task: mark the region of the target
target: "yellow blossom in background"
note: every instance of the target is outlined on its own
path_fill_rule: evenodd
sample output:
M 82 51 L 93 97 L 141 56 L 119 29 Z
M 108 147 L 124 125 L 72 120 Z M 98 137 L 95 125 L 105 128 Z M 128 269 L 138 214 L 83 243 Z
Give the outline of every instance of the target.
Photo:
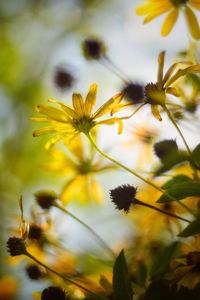
M 112 110 L 118 106 L 122 100 L 124 93 L 119 93 L 114 96 L 103 104 L 95 113 L 91 113 L 96 102 L 97 86 L 96 82 L 90 86 L 89 91 L 84 101 L 81 95 L 82 94 L 74 93 L 72 97 L 73 107 L 72 108 L 65 104 L 55 100 L 50 99 L 49 102 L 59 105 L 61 109 L 56 108 L 51 106 L 39 105 L 36 106 L 36 111 L 43 115 L 43 117 L 35 117 L 31 119 L 34 121 L 47 123 L 48 125 L 39 129 L 33 132 L 33 136 L 36 137 L 45 134 L 54 134 L 54 137 L 50 139 L 46 145 L 46 149 L 48 149 L 58 141 L 63 140 L 67 143 L 71 142 L 78 134 L 83 133 L 88 134 L 92 128 L 96 126 L 101 124 L 105 124 L 109 125 L 117 122 L 119 126 L 118 132 L 121 133 L 122 131 L 122 121 L 123 117 L 107 118 L 107 119 L 96 121 L 100 118 L 109 112 L 111 114 Z
M 151 127 L 149 123 L 144 124 L 142 121 L 143 125 L 136 125 L 134 123 L 128 131 L 128 137 L 124 144 L 126 146 L 130 148 L 137 149 L 139 150 L 136 157 L 137 157 L 136 162 L 136 167 L 137 169 L 141 169 L 152 162 L 152 157 L 153 153 L 152 146 L 159 134 L 158 129 L 152 126 Z
M 1 278 L 0 279 L 0 300 L 12 300 L 16 299 L 16 296 L 18 288 L 18 284 L 15 278 L 14 278 L 10 276 L 6 276 Z
M 92 146 L 88 149 L 88 154 L 85 148 L 83 139 L 79 134 L 68 146 L 67 144 L 66 152 L 53 148 L 48 152 L 51 158 L 48 163 L 44 165 L 45 170 L 58 173 L 58 174 L 66 176 L 67 181 L 60 195 L 60 198 L 65 204 L 73 200 L 78 200 L 84 203 L 86 203 L 91 200 L 94 200 L 99 203 L 102 202 L 103 196 L 103 192 L 100 183 L 95 179 L 94 175 L 101 172 L 115 168 L 110 164 L 103 164 L 100 158 L 96 159 L 94 156 L 94 152 Z
M 178 18 L 181 11 L 183 11 L 187 24 L 189 30 L 191 35 L 195 39 L 200 39 L 200 29 L 197 17 L 196 16 L 193 11 L 193 8 L 199 10 L 200 10 L 200 0 L 145 0 L 144 3 L 139 6 L 136 10 L 137 15 L 145 16 L 144 23 L 145 24 L 151 21 L 155 18 L 167 12 L 167 15 L 162 26 L 161 31 L 161 36 L 166 36 L 170 33 L 174 26 Z

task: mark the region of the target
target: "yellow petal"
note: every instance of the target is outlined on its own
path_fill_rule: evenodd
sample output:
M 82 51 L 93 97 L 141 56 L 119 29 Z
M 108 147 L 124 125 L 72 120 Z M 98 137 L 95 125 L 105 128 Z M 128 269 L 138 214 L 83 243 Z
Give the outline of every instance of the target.
M 55 103 L 59 105 L 60 105 L 63 110 L 68 116 L 76 119 L 77 117 L 78 119 L 78 115 L 73 109 L 66 105 L 61 102 L 57 101 L 58 100 L 48 99 L 49 102 Z
M 54 133 L 56 132 L 55 128 L 51 126 L 45 126 L 47 127 L 43 127 L 38 129 L 33 132 L 33 136 L 36 137 L 40 136 L 45 134 Z
M 80 116 L 82 116 L 84 113 L 84 105 L 83 100 L 81 95 L 79 94 L 74 93 L 72 96 L 73 106 L 76 113 Z
M 159 54 L 158 59 L 158 68 L 157 81 L 160 86 L 162 85 L 163 76 L 163 72 L 165 57 L 165 51 L 163 51 Z
M 198 0 L 189 0 L 189 2 L 195 9 L 200 10 L 200 1 Z
M 48 117 L 54 120 L 61 122 L 65 122 L 69 121 L 69 119 L 66 115 L 65 113 L 64 113 L 60 110 L 56 108 L 50 106 L 38 105 L 36 107 L 36 111 L 47 116 Z
M 170 87 L 166 89 L 166 93 L 170 94 L 176 97 L 180 97 L 180 93 L 178 92 L 176 88 L 172 87 Z
M 94 113 L 93 118 L 95 119 L 100 117 L 104 115 L 109 112 L 111 112 L 114 107 L 120 103 L 124 95 L 124 93 L 118 93 L 118 94 L 114 96 L 104 104 Z
M 151 110 L 153 115 L 158 121 L 162 121 L 162 119 L 160 114 L 158 105 L 151 105 Z
M 97 86 L 97 84 L 95 83 L 91 85 L 88 93 L 86 97 L 85 103 L 84 106 L 84 111 L 87 116 L 89 116 L 91 113 L 94 106 L 96 102 Z
M 188 27 L 191 34 L 194 39 L 200 39 L 200 30 L 197 18 L 196 17 L 192 10 L 187 6 L 185 8 L 185 15 L 187 22 Z
M 123 129 L 123 125 L 122 118 L 111 118 L 109 119 L 103 120 L 96 123 L 96 125 L 100 125 L 102 124 L 107 125 L 111 125 L 115 123 L 118 123 L 118 134 L 121 134 Z
M 45 144 L 45 148 L 47 151 L 52 148 L 54 144 L 55 144 L 61 140 L 63 139 L 63 135 L 56 135 L 56 136 L 52 138 Z
M 155 18 L 163 14 L 168 11 L 173 7 L 169 4 L 168 6 L 163 6 L 159 8 L 155 9 L 150 13 L 148 14 L 146 18 L 145 18 L 143 23 L 145 24 L 151 21 Z
M 188 73 L 200 73 L 200 64 L 198 65 L 194 65 L 184 69 L 180 69 L 176 72 L 174 76 L 173 76 L 166 82 L 165 87 L 166 88 L 168 87 L 176 81 L 176 80 L 185 75 Z
M 161 34 L 162 36 L 166 36 L 170 33 L 174 26 L 176 22 L 178 17 L 179 11 L 178 9 L 173 9 L 167 16 L 165 20 L 161 29 Z

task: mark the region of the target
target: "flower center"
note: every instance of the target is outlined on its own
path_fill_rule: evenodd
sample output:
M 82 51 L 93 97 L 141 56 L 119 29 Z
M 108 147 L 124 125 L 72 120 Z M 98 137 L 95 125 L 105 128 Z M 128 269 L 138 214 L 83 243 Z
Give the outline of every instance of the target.
M 154 105 L 158 105 L 158 104 L 162 105 L 164 104 L 165 96 L 165 90 L 161 88 L 160 88 L 156 85 L 158 84 L 150 83 L 145 86 L 145 88 L 144 93 L 146 102 Z
M 78 166 L 78 170 L 79 174 L 83 174 L 82 175 L 90 173 L 92 170 L 91 160 L 83 160 L 83 162 L 82 160 Z
M 86 134 L 89 133 L 90 129 L 94 127 L 95 123 L 90 117 L 84 115 L 83 117 L 82 115 L 82 117 L 78 119 L 74 119 L 73 122 L 73 126 L 78 132 L 82 132 Z
M 173 5 L 177 7 L 181 6 L 186 5 L 186 2 L 187 4 L 188 0 L 170 0 Z

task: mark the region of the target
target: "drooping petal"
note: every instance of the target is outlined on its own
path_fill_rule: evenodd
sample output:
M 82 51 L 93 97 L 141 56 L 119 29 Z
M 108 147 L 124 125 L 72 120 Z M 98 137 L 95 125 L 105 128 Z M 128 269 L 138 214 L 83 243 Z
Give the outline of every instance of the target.
M 186 61 L 181 61 L 177 63 L 175 63 L 171 66 L 170 66 L 165 75 L 163 81 L 163 88 L 165 84 L 172 75 L 174 72 L 177 66 L 183 64 L 188 65 L 192 65 L 192 62 Z
M 118 123 L 118 134 L 121 134 L 123 129 L 123 123 L 122 118 L 112 118 L 104 120 L 103 120 L 96 123 L 96 125 L 104 124 L 105 125 L 111 125 L 115 123 Z
M 153 115 L 158 121 L 162 121 L 162 120 L 159 110 L 159 106 L 157 105 L 151 105 L 151 110 Z
M 45 144 L 45 149 L 48 151 L 58 142 L 63 139 L 63 135 L 57 135 L 53 137 Z
M 186 6 L 185 9 L 185 15 L 187 22 L 189 30 L 191 34 L 194 39 L 200 39 L 200 30 L 199 26 L 198 21 L 195 15 L 189 6 Z
M 179 14 L 179 10 L 177 9 L 173 9 L 166 17 L 166 18 L 161 29 L 161 35 L 163 36 L 167 36 L 172 30 L 177 20 Z
M 170 87 L 166 89 L 166 93 L 170 94 L 176 97 L 180 97 L 180 93 L 178 92 L 176 88 L 172 87 Z
M 90 116 L 91 113 L 94 106 L 96 102 L 97 88 L 98 87 L 96 83 L 93 83 L 90 87 L 88 94 L 87 93 L 86 99 L 84 105 L 84 109 L 85 115 Z

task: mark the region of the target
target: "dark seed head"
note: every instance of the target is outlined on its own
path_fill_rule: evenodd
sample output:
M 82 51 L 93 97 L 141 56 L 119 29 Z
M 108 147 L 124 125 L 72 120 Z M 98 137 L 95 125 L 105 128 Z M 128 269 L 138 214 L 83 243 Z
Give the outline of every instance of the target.
M 169 155 L 174 154 L 178 151 L 178 147 L 176 141 L 174 140 L 164 140 L 155 144 L 154 145 L 154 151 L 158 158 L 162 159 L 160 160 L 162 161 L 169 157 Z
M 143 102 L 142 101 L 144 98 L 144 86 L 140 84 L 131 82 L 130 82 L 124 86 L 122 90 L 125 94 L 125 97 L 134 104 L 138 104 Z
M 30 226 L 28 235 L 29 239 L 34 239 L 38 240 L 42 237 L 43 233 L 43 231 L 41 227 L 37 225 L 33 224 L 31 225 Z
M 26 254 L 26 248 L 25 241 L 21 238 L 14 237 L 10 237 L 7 242 L 7 249 L 11 256 L 16 256 L 24 254 Z
M 94 39 L 94 38 L 92 39 L 85 39 L 82 43 L 82 48 L 83 54 L 86 59 L 91 60 L 93 59 L 96 60 L 100 59 L 104 54 L 105 56 L 106 48 L 103 42 L 98 39 Z
M 66 300 L 66 296 L 65 292 L 59 287 L 51 286 L 43 290 L 42 294 L 41 295 L 41 300 Z
M 53 205 L 55 201 L 58 197 L 56 193 L 53 191 L 46 190 L 42 190 L 35 193 L 35 198 L 39 206 L 44 209 L 48 209 Z
M 62 90 L 68 89 L 72 87 L 75 79 L 74 78 L 74 77 L 68 70 L 63 67 L 58 67 L 56 70 L 54 77 L 54 81 L 56 86 L 57 87 Z
M 38 266 L 36 265 L 28 265 L 26 268 L 26 272 L 30 279 L 35 280 L 37 280 L 41 278 L 42 276 L 42 274 Z
M 110 191 L 110 197 L 112 201 L 115 205 L 117 209 L 122 210 L 123 210 L 126 212 L 128 212 L 130 208 L 131 204 L 133 204 L 135 200 L 136 201 L 135 197 L 136 193 L 136 188 L 128 184 L 127 185 L 123 185 L 111 190 Z

